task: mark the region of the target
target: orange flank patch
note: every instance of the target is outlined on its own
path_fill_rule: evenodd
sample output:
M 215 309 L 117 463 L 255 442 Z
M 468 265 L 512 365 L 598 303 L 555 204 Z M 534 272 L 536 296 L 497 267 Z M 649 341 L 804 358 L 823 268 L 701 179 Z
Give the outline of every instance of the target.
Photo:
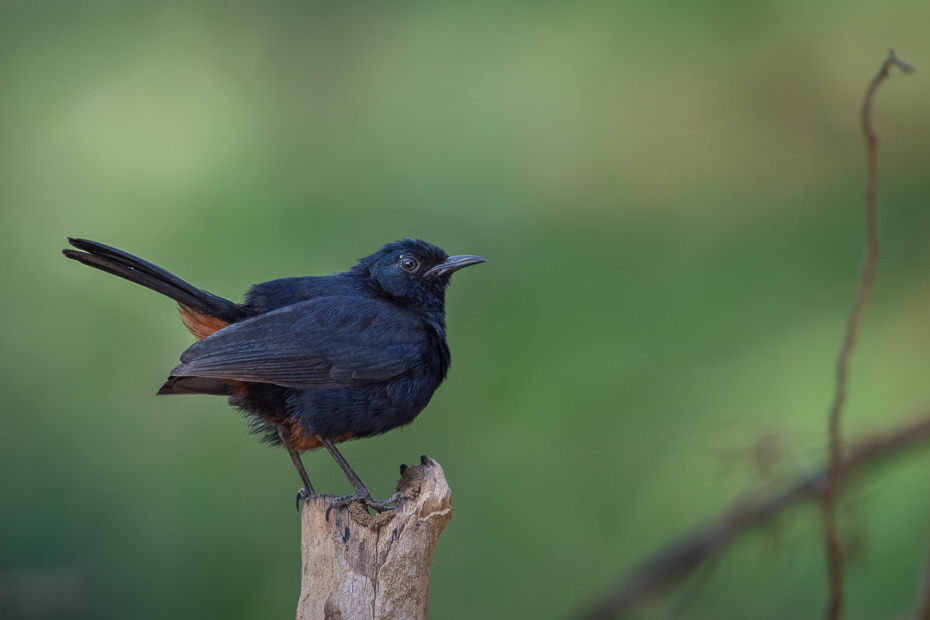
M 244 400 L 248 394 L 248 386 L 247 382 L 235 380 L 225 380 L 226 385 L 230 388 L 232 395 L 240 400 Z
M 229 325 L 230 324 L 219 319 L 199 312 L 183 304 L 179 304 L 179 309 L 183 323 L 190 332 L 199 340 Z
M 294 422 L 288 430 L 287 439 L 287 447 L 293 450 L 300 452 L 316 449 L 322 447 L 322 442 L 315 436 L 310 435 L 301 427 L 299 423 Z M 332 439 L 333 443 L 339 443 L 354 438 L 356 434 L 353 431 Z

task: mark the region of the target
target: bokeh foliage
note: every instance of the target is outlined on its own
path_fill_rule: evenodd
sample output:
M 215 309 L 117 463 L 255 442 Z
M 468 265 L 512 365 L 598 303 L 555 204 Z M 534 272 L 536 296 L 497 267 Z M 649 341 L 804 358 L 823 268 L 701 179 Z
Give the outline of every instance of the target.
M 244 422 L 217 397 L 155 398 L 153 394 L 190 340 L 167 299 L 66 261 L 58 253 L 67 235 L 92 238 L 138 254 L 217 294 L 237 299 L 253 281 L 342 270 L 389 239 L 422 236 L 453 253 L 483 254 L 490 262 L 456 276 L 448 301 L 453 370 L 425 413 L 409 428 L 345 446 L 345 455 L 378 497 L 390 493 L 400 464 L 427 453 L 443 464 L 454 492 L 454 518 L 438 546 L 430 607 L 436 618 L 558 618 L 607 585 L 620 570 L 762 481 L 748 453 L 765 436 L 783 457 L 766 476 L 791 476 L 821 461 L 833 369 L 862 251 L 862 155 L 856 113 L 866 83 L 892 44 L 925 72 L 886 84 L 875 105 L 881 137 L 879 200 L 884 249 L 873 302 L 852 369 L 847 434 L 887 427 L 930 402 L 930 4 L 924 0 L 740 2 L 722 0 L 547 3 L 54 2 L 25 0 L 0 5 L 0 572 L 62 567 L 76 574 L 83 592 L 79 616 L 98 618 L 288 618 L 295 608 L 299 576 L 298 517 L 290 503 L 299 483 L 287 456 L 246 436 Z M 814 513 L 801 511 L 770 531 L 745 539 L 687 594 L 645 608 L 642 617 L 739 618 L 819 618 L 826 582 Z M 868 476 L 849 498 L 843 531 L 864 543 L 849 572 L 849 619 L 887 617 L 910 607 L 927 536 L 929 460 L 921 455 Z M 304 457 L 315 485 L 328 493 L 349 489 L 328 455 Z

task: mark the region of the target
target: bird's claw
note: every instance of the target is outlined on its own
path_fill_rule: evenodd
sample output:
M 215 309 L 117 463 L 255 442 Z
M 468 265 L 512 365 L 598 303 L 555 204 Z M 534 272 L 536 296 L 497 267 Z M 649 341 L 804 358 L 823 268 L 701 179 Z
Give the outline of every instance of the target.
M 335 508 L 341 508 L 357 501 L 363 503 L 363 505 L 374 510 L 379 513 L 393 509 L 393 505 L 402 497 L 402 493 L 398 492 L 393 495 L 386 500 L 381 501 L 372 499 L 367 488 L 363 486 L 357 489 L 350 495 L 342 497 L 338 497 L 331 501 L 326 511 L 325 517 L 328 522 L 330 513 Z
M 314 496 L 305 488 L 301 487 L 297 493 L 295 503 L 297 510 L 300 511 L 300 502 L 305 501 L 309 499 Z

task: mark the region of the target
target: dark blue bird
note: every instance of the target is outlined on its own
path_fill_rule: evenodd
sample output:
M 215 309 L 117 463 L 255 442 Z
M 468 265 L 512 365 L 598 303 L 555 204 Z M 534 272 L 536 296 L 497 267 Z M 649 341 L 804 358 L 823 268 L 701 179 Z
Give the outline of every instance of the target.
M 117 249 L 88 240 L 68 238 L 75 250 L 63 249 L 64 256 L 160 292 L 178 302 L 183 321 L 198 341 L 185 351 L 158 394 L 207 394 L 227 396 L 229 403 L 248 413 L 253 430 L 270 442 L 287 448 L 305 486 L 297 498 L 315 495 L 298 453 L 325 446 L 346 474 L 355 489 L 351 495 L 333 500 L 330 508 L 358 501 L 382 511 L 398 497 L 376 501 L 333 444 L 343 441 L 377 435 L 411 422 L 425 407 L 447 374 L 451 357 L 445 335 L 445 291 L 455 270 L 486 261 L 479 256 L 448 256 L 441 248 L 423 241 L 406 239 L 386 245 L 345 272 L 326 276 L 285 278 L 252 286 L 241 305 L 196 288 L 159 267 Z

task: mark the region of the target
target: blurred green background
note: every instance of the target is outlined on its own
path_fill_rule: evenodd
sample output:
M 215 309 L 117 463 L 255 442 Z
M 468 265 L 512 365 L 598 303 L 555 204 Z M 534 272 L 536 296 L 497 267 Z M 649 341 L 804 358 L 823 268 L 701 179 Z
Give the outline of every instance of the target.
M 217 294 L 238 300 L 251 282 L 340 271 L 389 240 L 420 236 L 452 252 L 481 254 L 490 262 L 456 276 L 447 301 L 453 370 L 425 412 L 411 427 L 345 446 L 344 453 L 377 497 L 391 493 L 399 465 L 427 453 L 443 464 L 454 495 L 454 516 L 436 551 L 429 607 L 434 618 L 559 618 L 578 607 L 644 555 L 767 480 L 798 475 L 821 462 L 835 359 L 862 257 L 862 149 L 856 114 L 865 86 L 892 45 L 924 71 L 886 84 L 876 100 L 876 122 L 882 134 L 879 195 L 884 250 L 874 297 L 852 369 L 846 435 L 891 427 L 930 402 L 930 7 L 926 0 L 738 2 L 715 0 L 547 3 L 53 2 L 31 0 L 0 3 L 0 580 L 7 593 L 6 614 L 83 618 L 285 618 L 293 615 L 299 588 L 299 518 L 291 503 L 299 482 L 286 453 L 259 444 L 222 398 L 155 398 L 154 393 L 191 339 L 165 297 L 67 261 L 59 253 L 68 235 L 91 238 L 138 254 Z M 706 575 L 640 612 L 643 618 L 818 618 L 826 596 L 816 514 L 809 507 L 740 542 Z M 930 456 L 918 455 L 868 475 L 847 498 L 842 531 L 856 551 L 848 575 L 848 618 L 884 618 L 911 608 L 924 555 L 930 506 Z M 327 454 L 304 456 L 314 484 L 327 493 L 348 493 L 349 485 Z M 751 455 L 764 443 L 782 458 L 765 472 Z

